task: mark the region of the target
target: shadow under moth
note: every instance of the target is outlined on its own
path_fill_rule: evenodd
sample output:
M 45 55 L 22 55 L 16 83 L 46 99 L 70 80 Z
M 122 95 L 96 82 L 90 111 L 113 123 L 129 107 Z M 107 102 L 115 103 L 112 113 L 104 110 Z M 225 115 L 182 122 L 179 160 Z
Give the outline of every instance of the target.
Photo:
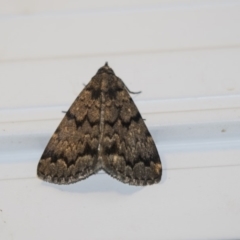
M 38 164 L 37 171 L 38 177 L 48 182 L 59 184 L 68 184 L 76 182 L 86 178 L 102 169 L 113 177 L 125 183 L 133 185 L 147 185 L 158 183 L 161 178 L 162 170 L 160 158 L 154 142 L 137 108 L 129 94 L 131 93 L 120 78 L 116 76 L 107 63 L 96 72 L 96 74 L 86 86 L 73 103 L 69 109 L 47 145 Z

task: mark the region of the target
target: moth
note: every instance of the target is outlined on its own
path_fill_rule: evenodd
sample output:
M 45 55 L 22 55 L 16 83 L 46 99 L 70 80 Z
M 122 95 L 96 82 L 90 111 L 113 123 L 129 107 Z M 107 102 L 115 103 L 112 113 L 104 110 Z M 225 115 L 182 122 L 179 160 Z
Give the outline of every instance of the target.
M 129 93 L 131 93 L 120 78 L 116 76 L 114 72 L 107 63 L 98 70 L 96 74 L 84 88 L 69 109 L 47 145 L 38 164 L 37 170 L 37 174 L 40 179 L 57 184 L 71 184 L 86 178 L 100 170 L 104 170 L 108 174 L 124 183 L 143 186 L 157 183 L 161 180 L 162 168 L 160 158 L 155 144 L 140 114 Z

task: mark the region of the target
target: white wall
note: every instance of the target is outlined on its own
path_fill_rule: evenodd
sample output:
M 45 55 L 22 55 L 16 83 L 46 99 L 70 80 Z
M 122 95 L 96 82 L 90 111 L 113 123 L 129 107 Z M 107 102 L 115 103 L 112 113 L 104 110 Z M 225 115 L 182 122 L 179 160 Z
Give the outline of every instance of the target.
M 240 102 L 240 0 L 192 0 L 90 1 L 0 0 L 0 239 L 103 239 L 227 239 L 240 238 Z M 142 90 L 142 94 L 133 97 L 148 125 L 157 145 L 163 164 L 163 178 L 160 184 L 143 188 L 125 185 L 102 173 L 70 186 L 60 186 L 44 183 L 36 178 L 36 165 L 47 143 L 63 116 L 62 111 L 67 109 L 82 89 L 106 60 L 116 73 L 132 91 Z

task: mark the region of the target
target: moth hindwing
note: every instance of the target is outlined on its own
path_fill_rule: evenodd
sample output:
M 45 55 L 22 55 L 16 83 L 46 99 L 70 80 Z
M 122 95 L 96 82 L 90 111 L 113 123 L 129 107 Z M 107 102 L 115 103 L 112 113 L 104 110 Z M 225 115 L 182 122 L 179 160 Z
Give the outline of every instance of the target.
M 47 145 L 38 164 L 37 171 L 37 176 L 46 181 L 58 184 L 70 184 L 84 179 L 102 169 L 113 177 L 125 183 L 133 185 L 148 185 L 160 182 L 162 172 L 161 161 L 154 142 L 137 108 L 129 94 L 129 91 L 121 79 L 116 76 L 111 68 L 106 63 L 97 73 L 85 87 L 73 103 Z

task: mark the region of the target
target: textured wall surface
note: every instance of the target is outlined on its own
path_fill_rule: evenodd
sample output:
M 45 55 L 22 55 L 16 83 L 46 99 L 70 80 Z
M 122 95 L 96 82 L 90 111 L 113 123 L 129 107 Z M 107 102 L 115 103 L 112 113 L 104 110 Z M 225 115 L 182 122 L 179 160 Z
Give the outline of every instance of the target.
M 109 0 L 91 1 L 0 0 L 0 239 L 8 240 L 77 239 L 235 239 L 240 237 L 240 64 L 240 2 L 236 0 L 140 0 L 126 0 L 114 2 Z M 62 186 L 45 183 L 36 177 L 36 168 L 40 157 L 49 139 L 64 115 L 61 111 L 66 111 L 84 86 L 106 61 L 132 92 L 142 90 L 141 94 L 132 96 L 142 115 L 156 143 L 163 165 L 163 176 L 160 184 L 146 187 L 138 187 L 126 185 L 101 172 L 85 180 L 69 186 Z

